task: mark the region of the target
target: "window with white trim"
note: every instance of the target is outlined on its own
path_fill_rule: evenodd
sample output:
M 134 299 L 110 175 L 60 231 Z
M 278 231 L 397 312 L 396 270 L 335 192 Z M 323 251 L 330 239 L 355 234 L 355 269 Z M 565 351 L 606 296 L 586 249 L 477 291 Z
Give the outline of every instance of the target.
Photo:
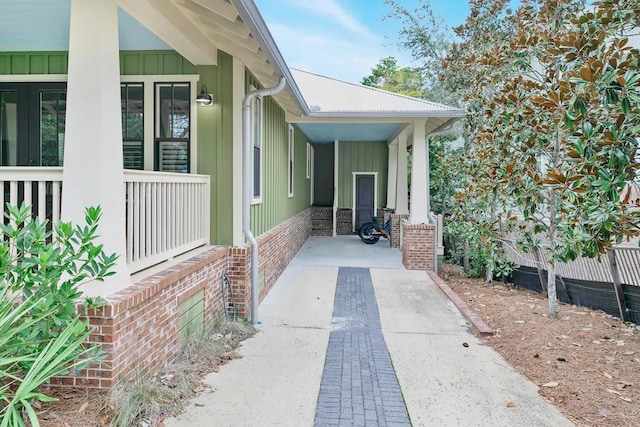
M 190 160 L 191 96 L 189 83 L 155 83 L 155 104 L 156 112 L 155 135 L 155 169 L 161 171 L 189 173 L 190 169 Z
M 294 158 L 295 160 L 294 151 L 295 135 L 295 131 L 293 126 L 289 124 L 288 127 L 288 162 L 287 166 L 288 170 L 288 196 L 293 198 L 294 192 Z
M 262 160 L 263 156 L 262 147 L 263 132 L 262 131 L 262 101 L 261 97 L 255 97 L 252 102 L 251 109 L 251 139 L 253 147 L 252 152 L 252 183 L 253 188 L 252 193 L 252 203 L 262 203 Z M 253 91 L 257 89 L 251 86 L 249 90 Z

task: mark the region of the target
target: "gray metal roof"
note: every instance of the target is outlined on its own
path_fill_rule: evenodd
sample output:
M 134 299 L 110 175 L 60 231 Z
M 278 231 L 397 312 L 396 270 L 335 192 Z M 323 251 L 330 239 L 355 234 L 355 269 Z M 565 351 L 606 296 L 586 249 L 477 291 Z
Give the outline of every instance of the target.
M 371 87 L 347 82 L 291 68 L 291 73 L 310 110 L 310 116 L 344 117 L 444 117 L 453 118 L 462 117 L 466 114 L 463 110 L 445 105 L 385 91 Z

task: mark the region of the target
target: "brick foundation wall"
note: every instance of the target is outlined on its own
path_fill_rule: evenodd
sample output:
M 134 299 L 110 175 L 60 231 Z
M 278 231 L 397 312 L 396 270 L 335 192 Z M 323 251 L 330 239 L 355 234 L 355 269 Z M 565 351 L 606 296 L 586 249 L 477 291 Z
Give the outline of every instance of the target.
M 338 208 L 336 215 L 336 235 L 348 235 L 353 234 L 352 209 L 346 208 Z
M 409 218 L 409 214 L 390 214 L 391 222 L 391 232 L 390 247 L 395 248 L 400 248 L 400 236 L 401 224 L 402 220 L 405 220 Z
M 136 283 L 106 299 L 108 303 L 102 308 L 88 311 L 87 316 L 92 333 L 88 342 L 101 345 L 107 356 L 103 364 L 51 380 L 51 384 L 90 388 L 110 388 L 121 380 L 136 380 L 148 377 L 176 359 L 180 350 L 180 343 L 178 326 L 179 304 L 203 289 L 205 322 L 222 309 L 222 298 L 221 289 L 222 273 L 228 266 L 229 247 L 216 247 Z
M 405 219 L 402 223 L 402 235 L 403 245 L 402 250 L 404 267 L 410 270 L 419 270 L 434 271 L 434 245 L 435 225 L 431 224 L 410 224 Z
M 258 237 L 259 253 L 259 273 L 263 278 L 262 288 L 260 290 L 259 301 L 262 301 L 273 286 L 278 278 L 311 234 L 311 209 L 308 209 L 293 217 L 262 235 Z M 250 281 L 250 270 L 248 276 Z
M 333 236 L 333 207 L 311 207 L 311 236 Z
M 248 316 L 250 312 L 251 290 L 251 250 L 249 246 L 238 247 L 215 247 L 135 283 L 125 289 L 106 298 L 107 304 L 99 309 L 88 311 L 87 316 L 92 333 L 88 342 L 101 345 L 107 356 L 103 364 L 77 372 L 73 371 L 67 376 L 53 378 L 50 384 L 83 388 L 98 388 L 109 389 L 122 380 L 139 381 L 149 377 L 177 359 L 180 351 L 179 322 L 180 304 L 203 290 L 204 319 L 206 323 L 223 310 L 222 295 L 222 273 L 227 270 L 231 281 L 237 311 L 240 316 Z M 261 236 L 257 239 L 260 246 L 260 275 L 264 278 L 259 300 L 264 298 L 282 272 L 309 236 L 311 232 L 311 209 L 307 209 Z

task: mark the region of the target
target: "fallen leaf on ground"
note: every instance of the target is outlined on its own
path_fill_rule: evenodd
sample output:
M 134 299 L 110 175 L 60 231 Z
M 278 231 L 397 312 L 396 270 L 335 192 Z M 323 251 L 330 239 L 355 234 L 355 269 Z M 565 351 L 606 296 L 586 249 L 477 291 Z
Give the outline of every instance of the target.
M 560 384 L 557 382 L 549 382 L 544 384 L 543 383 L 543 387 L 553 388 L 558 386 Z
M 515 402 L 511 401 L 507 403 L 506 406 L 507 407 L 512 408 L 510 407 L 514 407 L 516 406 Z
M 85 411 L 89 404 L 89 402 L 85 401 L 80 407 L 77 412 L 79 413 L 83 413 Z
M 612 413 L 608 409 L 604 409 L 602 408 L 598 410 L 599 414 L 603 416 L 604 417 L 609 417 Z
M 603 375 L 607 378 L 611 380 L 613 379 L 612 375 L 606 372 L 604 372 Z

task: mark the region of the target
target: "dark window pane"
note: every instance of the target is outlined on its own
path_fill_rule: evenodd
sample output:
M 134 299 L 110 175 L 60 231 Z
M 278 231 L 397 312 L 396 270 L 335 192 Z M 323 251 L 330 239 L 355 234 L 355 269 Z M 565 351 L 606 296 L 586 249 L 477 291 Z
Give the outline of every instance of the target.
M 189 173 L 189 143 L 185 141 L 160 141 L 158 145 L 159 170 L 162 171 Z
M 142 139 L 144 130 L 143 121 L 143 99 L 144 97 L 142 84 L 127 84 L 126 109 L 126 127 L 123 128 L 127 139 Z M 122 102 L 126 102 L 124 98 Z
M 0 166 L 17 166 L 17 95 L 15 91 L 7 91 L 5 92 L 0 92 Z
M 40 93 L 40 144 L 41 166 L 61 166 L 63 157 L 66 108 L 66 92 L 47 92 Z
M 143 156 L 143 141 L 123 141 L 123 147 L 124 169 L 133 169 L 142 170 L 144 161 Z
M 173 90 L 172 85 L 158 85 L 158 95 L 157 104 L 158 111 L 157 136 L 160 138 L 171 138 L 173 133 L 172 129 L 173 107 Z
M 260 197 L 260 184 L 261 172 L 260 168 L 261 162 L 260 163 L 261 149 L 258 147 L 254 147 L 253 156 L 253 197 Z
M 144 126 L 144 86 L 140 83 L 126 83 L 121 85 L 122 124 L 123 140 L 123 158 L 124 168 L 142 170 L 144 163 L 144 146 L 143 142 Z

